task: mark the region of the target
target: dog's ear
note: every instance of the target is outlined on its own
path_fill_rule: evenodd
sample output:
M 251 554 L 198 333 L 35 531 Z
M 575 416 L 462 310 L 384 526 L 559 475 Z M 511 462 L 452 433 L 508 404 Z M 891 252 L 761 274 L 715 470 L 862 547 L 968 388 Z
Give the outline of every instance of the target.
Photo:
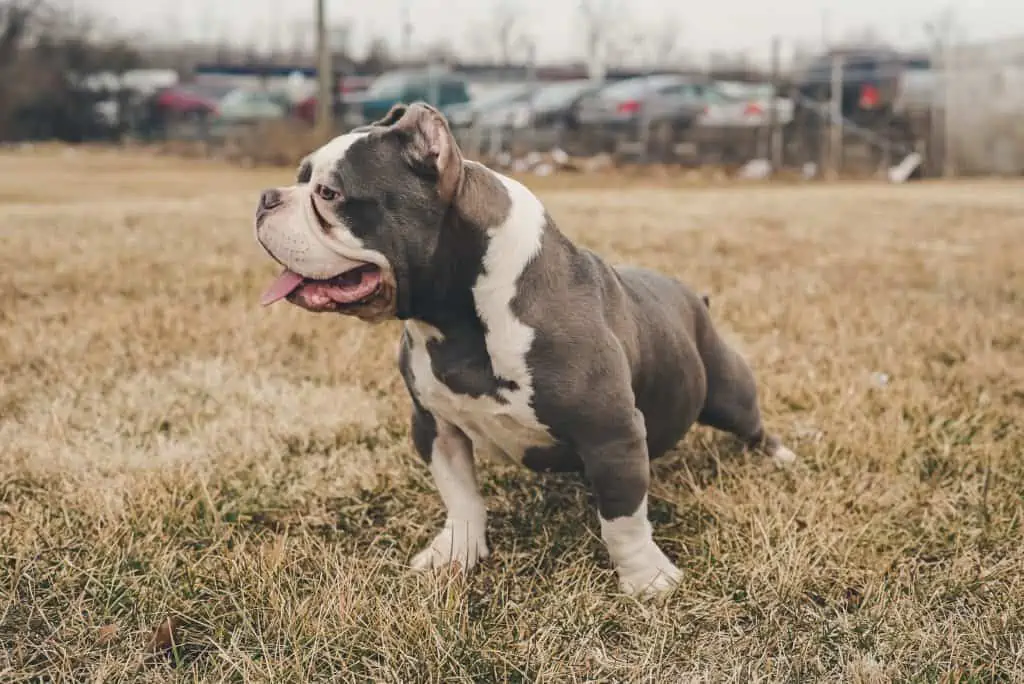
M 312 164 L 309 154 L 301 160 L 296 172 L 296 182 L 299 184 L 305 184 L 310 181 L 312 174 Z
M 377 126 L 390 127 L 397 123 L 405 114 L 408 108 L 406 104 L 402 103 L 397 103 L 391 107 L 391 108 L 383 118 L 373 123 L 372 126 Z
M 396 112 L 402 105 L 396 105 L 387 117 L 398 116 L 397 120 L 388 126 L 401 138 L 406 158 L 417 171 L 435 178 L 442 198 L 448 201 L 452 199 L 457 188 L 462 170 L 462 154 L 443 114 L 432 106 L 422 102 L 416 102 Z

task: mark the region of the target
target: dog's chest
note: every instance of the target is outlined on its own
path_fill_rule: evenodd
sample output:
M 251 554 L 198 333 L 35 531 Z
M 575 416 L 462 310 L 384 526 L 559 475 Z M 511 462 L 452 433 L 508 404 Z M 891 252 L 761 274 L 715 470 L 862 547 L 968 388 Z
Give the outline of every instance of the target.
M 419 402 L 436 418 L 455 425 L 471 439 L 477 451 L 507 458 L 520 464 L 528 449 L 550 446 L 554 443 L 546 426 L 541 423 L 531 406 L 532 384 L 529 378 L 513 372 L 513 378 L 504 377 L 501 368 L 493 368 L 485 348 L 470 349 L 444 343 L 433 329 L 416 322 L 406 326 L 410 336 L 409 367 L 412 389 Z

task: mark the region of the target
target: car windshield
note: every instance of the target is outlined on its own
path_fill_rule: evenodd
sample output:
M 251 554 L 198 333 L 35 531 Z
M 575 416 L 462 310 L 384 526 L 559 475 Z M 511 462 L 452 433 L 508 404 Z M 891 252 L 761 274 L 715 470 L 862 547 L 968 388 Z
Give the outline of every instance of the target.
M 591 85 L 591 81 L 570 81 L 568 82 L 551 84 L 543 87 L 534 94 L 533 101 L 534 106 L 541 107 L 558 106 L 562 104 L 567 103 L 585 92 Z
M 243 89 L 237 89 L 228 93 L 221 98 L 221 104 L 228 107 L 246 103 L 252 101 L 257 101 L 260 97 L 260 93 Z
M 771 98 L 775 88 L 770 84 L 731 82 L 720 82 L 708 87 L 707 91 L 708 99 L 720 101 L 744 101 L 752 99 Z
M 512 85 L 514 86 L 500 87 L 488 91 L 478 97 L 474 97 L 471 104 L 473 108 L 480 110 L 512 102 L 526 95 L 532 89 L 528 86 L 524 85 Z
M 649 77 L 633 78 L 617 82 L 604 88 L 600 93 L 601 97 L 614 99 L 621 98 L 637 97 L 646 93 L 655 91 L 663 87 L 680 83 L 681 79 L 677 76 L 671 75 L 661 75 Z
M 211 98 L 218 99 L 222 98 L 235 90 L 233 86 L 218 84 L 211 84 L 193 83 L 177 88 L 181 92 Z
M 717 87 L 706 87 L 703 93 L 703 98 L 710 103 L 729 103 L 741 100 L 740 96 L 730 90 Z
M 387 97 L 399 95 L 404 88 L 406 84 L 410 79 L 410 75 L 403 72 L 392 72 L 380 76 L 374 80 L 366 90 L 367 94 L 374 97 Z

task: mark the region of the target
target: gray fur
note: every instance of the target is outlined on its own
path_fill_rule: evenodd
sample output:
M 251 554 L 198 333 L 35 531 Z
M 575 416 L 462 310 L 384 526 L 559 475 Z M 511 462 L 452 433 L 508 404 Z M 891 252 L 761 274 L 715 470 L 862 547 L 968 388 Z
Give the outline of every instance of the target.
M 602 518 L 606 521 L 633 515 L 644 503 L 650 480 L 649 461 L 666 453 L 698 422 L 733 434 L 746 444 L 772 452 L 782 446 L 762 425 L 754 376 L 746 362 L 716 333 L 707 299 L 673 278 L 633 266 L 612 267 L 595 253 L 574 244 L 545 213 L 540 250 L 519 276 L 511 308 L 516 318 L 534 331 L 526 361 L 532 380 L 532 411 L 551 436 L 551 445 L 526 449 L 522 462 L 534 471 L 583 471 L 593 487 Z M 416 452 L 429 464 L 441 424 L 416 394 L 411 358 L 415 344 L 425 344 L 433 376 L 456 395 L 504 402 L 503 393 L 520 389 L 514 381 L 496 375 L 472 288 L 487 271 L 483 259 L 489 244 L 488 229 L 500 225 L 511 212 L 511 198 L 497 176 L 480 165 L 464 161 L 440 114 L 424 105 L 399 106 L 334 161 L 328 175 L 346 196 L 335 208 L 338 217 L 365 246 L 385 256 L 394 275 L 394 316 L 428 324 L 438 335 L 414 341 L 407 329 L 401 339 L 398 366 L 412 400 L 411 433 Z M 313 154 L 300 165 L 299 185 L 309 181 L 317 162 Z M 470 441 L 458 425 L 444 424 L 458 440 Z

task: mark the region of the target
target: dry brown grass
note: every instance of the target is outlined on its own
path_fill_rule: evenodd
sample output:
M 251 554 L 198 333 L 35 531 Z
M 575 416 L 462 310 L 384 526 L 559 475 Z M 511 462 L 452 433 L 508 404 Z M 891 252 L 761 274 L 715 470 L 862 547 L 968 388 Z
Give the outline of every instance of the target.
M 411 579 L 402 566 L 437 528 L 442 510 L 424 468 L 407 448 L 407 402 L 394 365 L 397 326 L 375 328 L 282 305 L 259 310 L 257 295 L 277 269 L 254 245 L 249 223 L 258 188 L 287 179 L 288 171 L 244 171 L 203 163 L 61 151 L 0 156 L 0 642 L 0 679 L 83 681 L 659 681 L 1020 681 L 1024 674 L 1024 462 L 1024 255 L 1024 189 L 1003 183 L 712 189 L 553 189 L 531 179 L 566 232 L 610 256 L 666 270 L 712 293 L 712 314 L 741 344 L 758 372 L 767 419 L 802 456 L 790 471 L 737 453 L 732 442 L 700 428 L 653 469 L 656 536 L 685 572 L 684 584 L 666 606 L 644 606 L 617 596 L 587 488 L 575 477 L 541 477 L 492 463 L 483 467 L 494 556 L 466 581 Z

